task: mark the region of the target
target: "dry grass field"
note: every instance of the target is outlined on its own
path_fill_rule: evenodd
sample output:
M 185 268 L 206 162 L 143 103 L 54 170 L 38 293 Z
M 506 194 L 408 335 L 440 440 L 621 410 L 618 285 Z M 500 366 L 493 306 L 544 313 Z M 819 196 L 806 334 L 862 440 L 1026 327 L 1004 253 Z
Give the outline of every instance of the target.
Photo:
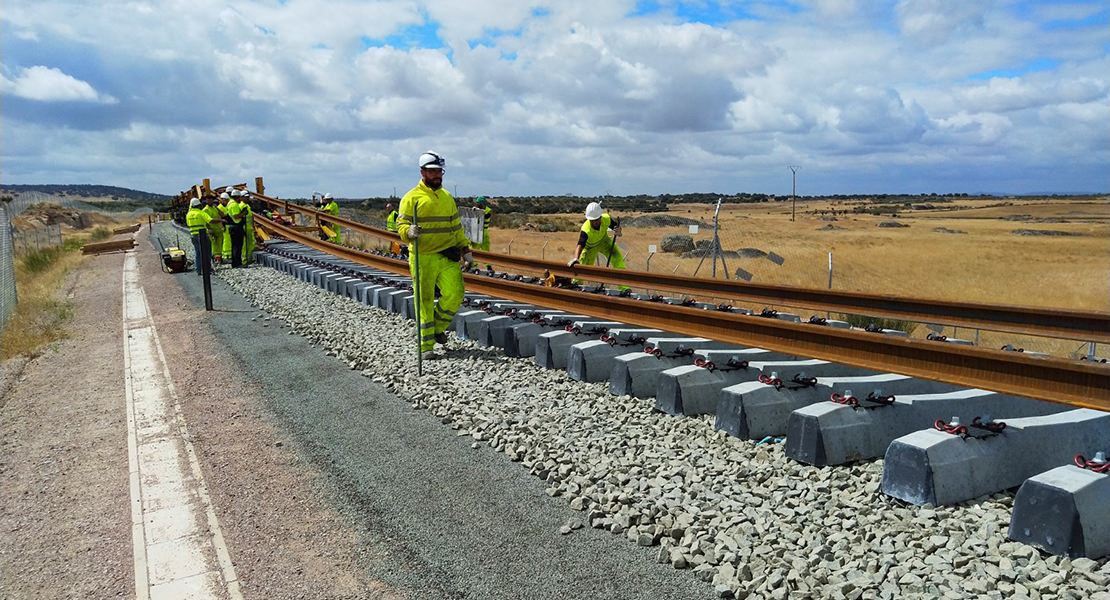
M 792 223 L 790 202 L 722 205 L 719 234 L 723 250 L 752 248 L 781 255 L 786 261 L 780 266 L 765 258 L 729 258 L 716 264 L 718 279 L 741 268 L 753 275 L 752 282 L 828 289 L 830 252 L 833 261 L 832 288 L 931 299 L 1075 309 L 1104 312 L 1110 309 L 1110 197 L 1096 200 L 1045 199 L 963 200 L 924 210 L 899 210 L 898 215 L 842 214 L 861 204 L 857 201 L 799 203 Z M 492 230 L 492 251 L 517 254 L 557 261 L 571 258 L 577 238 L 577 232 L 540 232 L 526 229 Z M 974 339 L 978 334 L 982 345 L 1000 346 L 1007 343 L 1056 355 L 1076 355 L 1087 352 L 1078 342 L 1030 339 L 1019 336 L 947 329 L 944 335 Z M 688 234 L 688 226 L 674 227 L 625 228 L 619 243 L 626 251 L 629 269 L 645 270 L 649 245 L 658 245 L 666 234 Z M 710 277 L 711 259 L 686 258 L 658 252 L 650 260 L 650 271 Z M 673 205 L 667 214 L 704 222 L 693 240 L 712 240 L 713 205 Z M 1067 232 L 1075 236 L 1018 235 L 1011 232 L 1022 229 Z M 878 227 L 883 221 L 896 221 L 905 227 Z M 929 331 L 920 326 L 913 334 L 922 337 Z M 564 215 L 579 222 L 580 215 Z M 637 212 L 617 216 L 636 217 Z

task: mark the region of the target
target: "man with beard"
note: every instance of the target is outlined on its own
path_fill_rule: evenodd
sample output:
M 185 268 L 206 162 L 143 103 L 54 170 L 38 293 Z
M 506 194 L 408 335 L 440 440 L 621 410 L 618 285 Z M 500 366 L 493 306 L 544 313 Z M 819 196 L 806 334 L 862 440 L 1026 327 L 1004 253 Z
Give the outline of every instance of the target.
M 445 162 L 437 153 L 429 151 L 419 157 L 421 181 L 401 199 L 397 221 L 398 233 L 404 243 L 409 244 L 409 257 L 410 271 L 419 281 L 418 311 L 422 358 L 428 361 L 440 357 L 433 352 L 436 343 L 445 344 L 448 340 L 446 331 L 465 295 L 460 260 L 469 265 L 473 262 L 468 240 L 462 228 L 455 199 L 442 186 Z M 435 291 L 438 286 L 441 296 L 436 303 Z M 415 243 L 419 239 L 418 249 Z

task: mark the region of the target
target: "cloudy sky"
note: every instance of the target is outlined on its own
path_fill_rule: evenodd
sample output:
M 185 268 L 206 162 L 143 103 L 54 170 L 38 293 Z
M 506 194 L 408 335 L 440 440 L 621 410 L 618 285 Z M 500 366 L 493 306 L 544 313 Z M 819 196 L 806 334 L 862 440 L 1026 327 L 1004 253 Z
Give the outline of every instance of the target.
M 268 193 L 292 198 L 323 190 L 345 198 L 401 194 L 417 182 L 417 155 L 433 148 L 449 161 L 445 186 L 459 195 L 638 194 L 697 192 L 790 194 L 793 165 L 799 194 L 1106 192 L 1110 186 L 1110 10 L 1105 0 L 757 0 L 730 2 L 647 0 L 219 0 L 5 0 L 3 7 L 0 136 L 2 183 L 96 183 L 174 194 L 207 177 L 216 185 L 265 178 Z

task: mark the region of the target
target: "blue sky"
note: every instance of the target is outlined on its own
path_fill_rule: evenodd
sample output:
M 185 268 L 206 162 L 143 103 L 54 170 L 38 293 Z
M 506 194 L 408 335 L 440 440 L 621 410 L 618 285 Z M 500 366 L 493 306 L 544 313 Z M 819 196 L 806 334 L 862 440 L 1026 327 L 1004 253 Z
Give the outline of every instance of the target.
M 413 187 L 418 154 L 433 148 L 448 159 L 447 187 L 460 195 L 641 194 L 696 192 L 790 194 L 791 165 L 797 165 L 799 194 L 1108 192 L 1110 181 L 1110 8 L 1101 1 L 952 0 L 753 0 L 748 2 L 444 0 L 434 2 L 341 0 L 67 0 L 9 0 L 4 7 L 0 77 L 0 183 L 98 183 L 173 194 L 207 177 L 218 185 L 264 177 L 270 192 L 291 198 L 325 190 L 342 197 L 383 196 Z

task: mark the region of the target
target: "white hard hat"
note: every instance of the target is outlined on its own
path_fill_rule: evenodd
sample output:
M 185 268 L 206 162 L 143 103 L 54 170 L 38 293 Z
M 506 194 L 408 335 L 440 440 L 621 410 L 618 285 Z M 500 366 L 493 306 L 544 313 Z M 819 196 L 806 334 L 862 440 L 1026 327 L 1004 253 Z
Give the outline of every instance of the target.
M 431 151 L 428 151 L 421 155 L 419 161 L 419 167 L 422 169 L 443 169 L 445 165 L 445 160 L 436 153 Z
M 220 199 L 229 199 L 230 197 L 228 193 L 226 192 L 224 192 L 220 194 Z
M 323 197 L 325 198 L 323 199 L 332 199 L 332 195 L 329 193 L 325 193 Z
M 190 202 L 190 207 L 196 207 L 200 206 L 201 202 L 199 198 L 192 198 Z
M 586 208 L 585 213 L 585 217 L 589 220 L 593 220 L 601 218 L 603 214 L 603 210 L 600 204 L 596 202 L 591 202 Z

